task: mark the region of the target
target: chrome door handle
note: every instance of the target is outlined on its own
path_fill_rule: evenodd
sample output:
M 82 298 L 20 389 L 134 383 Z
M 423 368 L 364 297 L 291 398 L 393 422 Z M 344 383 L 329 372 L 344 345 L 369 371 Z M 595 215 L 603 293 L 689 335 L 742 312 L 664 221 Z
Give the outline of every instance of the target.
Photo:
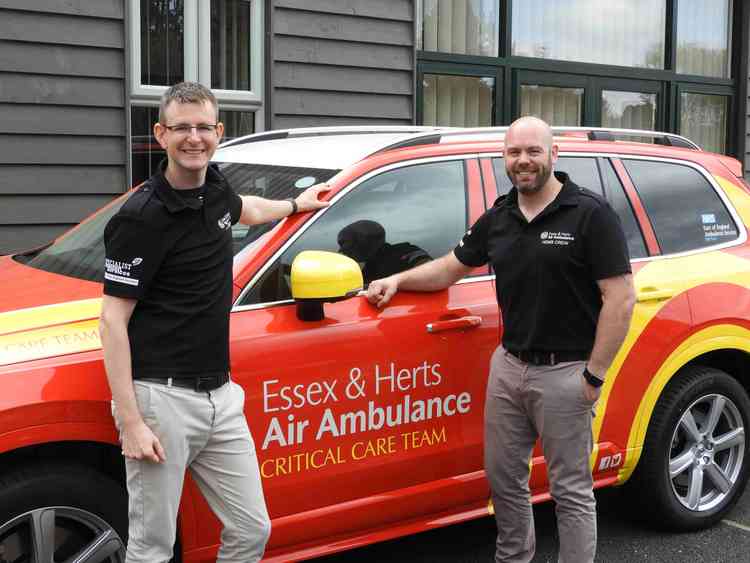
M 468 316 L 459 318 L 441 321 L 437 321 L 433 323 L 429 323 L 425 326 L 428 333 L 435 333 L 450 330 L 465 328 L 473 328 L 478 327 L 481 323 L 483 319 L 479 316 Z
M 670 299 L 674 293 L 672 290 L 661 290 L 657 287 L 649 286 L 641 288 L 637 293 L 637 302 L 660 301 Z

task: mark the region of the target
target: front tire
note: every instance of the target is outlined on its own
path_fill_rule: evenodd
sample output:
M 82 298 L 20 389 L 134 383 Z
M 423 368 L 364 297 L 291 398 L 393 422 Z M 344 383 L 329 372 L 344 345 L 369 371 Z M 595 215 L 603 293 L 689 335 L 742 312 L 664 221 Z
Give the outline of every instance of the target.
M 685 368 L 668 384 L 658 402 L 650 422 L 640 462 L 628 486 L 635 489 L 638 506 L 638 514 L 657 527 L 677 531 L 692 531 L 708 527 L 721 520 L 739 499 L 746 485 L 750 467 L 750 401 L 744 388 L 733 378 L 721 370 L 702 366 L 690 366 Z
M 64 464 L 40 464 L 0 476 L 0 562 L 11 561 L 50 563 L 55 561 L 80 560 L 89 563 L 122 563 L 125 559 L 125 542 L 127 538 L 127 493 L 117 482 L 82 465 Z

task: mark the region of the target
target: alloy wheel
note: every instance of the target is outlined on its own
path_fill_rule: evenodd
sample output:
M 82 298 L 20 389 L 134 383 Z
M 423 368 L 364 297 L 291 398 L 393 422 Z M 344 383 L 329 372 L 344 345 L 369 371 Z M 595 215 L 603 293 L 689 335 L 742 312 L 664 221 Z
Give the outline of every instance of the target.
M 701 512 L 710 510 L 720 504 L 730 493 L 740 476 L 745 456 L 745 430 L 742 417 L 738 408 L 728 397 L 720 394 L 709 394 L 696 399 L 683 413 L 673 431 L 668 469 L 673 492 L 681 504 L 690 510 Z
M 71 507 L 44 507 L 21 514 L 0 527 L 0 563 L 123 563 L 125 558 L 125 547 L 123 541 L 112 527 L 99 517 L 82 509 Z

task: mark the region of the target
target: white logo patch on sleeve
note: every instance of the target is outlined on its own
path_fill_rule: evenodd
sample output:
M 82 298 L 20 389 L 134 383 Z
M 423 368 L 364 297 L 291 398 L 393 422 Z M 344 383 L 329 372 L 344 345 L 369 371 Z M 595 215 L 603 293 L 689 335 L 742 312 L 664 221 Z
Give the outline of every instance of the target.
M 105 268 L 104 279 L 133 286 L 139 286 L 139 280 L 135 278 L 131 277 L 131 270 L 132 266 L 136 266 L 142 263 L 142 258 L 137 258 L 130 262 L 123 262 L 107 258 L 105 261 Z

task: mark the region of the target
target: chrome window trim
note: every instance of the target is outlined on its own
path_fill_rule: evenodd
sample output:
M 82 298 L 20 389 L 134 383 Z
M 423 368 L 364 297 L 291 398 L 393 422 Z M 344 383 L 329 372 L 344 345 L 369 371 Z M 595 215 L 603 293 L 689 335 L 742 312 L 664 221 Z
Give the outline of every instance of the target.
M 674 158 L 623 154 L 618 153 L 565 151 L 559 152 L 559 156 L 599 157 L 623 160 L 641 160 L 667 163 L 688 166 L 699 172 L 710 184 L 729 212 L 739 231 L 739 236 L 734 240 L 724 243 L 681 252 L 631 259 L 630 263 L 635 263 L 685 257 L 742 245 L 747 242 L 748 234 L 743 221 L 729 199 L 710 173 L 700 165 L 691 161 Z M 331 201 L 331 206 L 320 210 L 315 217 L 295 233 L 266 263 L 246 285 L 233 305 L 232 312 L 261 309 L 277 305 L 294 303 L 293 299 L 249 305 L 237 305 L 257 281 L 288 247 L 292 244 L 333 205 L 361 183 L 376 175 L 400 167 L 428 162 L 500 157 L 505 156 L 500 152 L 487 153 L 454 155 L 435 157 L 431 157 L 394 163 L 372 171 L 358 179 L 336 195 Z M 457 284 L 494 280 L 494 274 L 463 278 Z
M 239 305 L 245 296 L 265 273 L 280 257 L 285 251 L 329 210 L 339 201 L 362 183 L 377 175 L 399 168 L 432 162 L 453 161 L 466 161 L 478 158 L 476 153 L 466 154 L 450 155 L 435 157 L 429 157 L 393 163 L 371 171 L 357 179 L 334 196 L 330 201 L 330 205 L 316 212 L 313 218 L 299 229 L 273 254 L 244 287 L 233 304 L 231 312 L 260 309 L 281 304 L 293 303 L 293 300 L 285 300 L 263 303 L 244 305 Z M 465 176 L 465 190 L 468 189 L 467 179 Z M 468 209 L 468 198 L 466 203 Z

